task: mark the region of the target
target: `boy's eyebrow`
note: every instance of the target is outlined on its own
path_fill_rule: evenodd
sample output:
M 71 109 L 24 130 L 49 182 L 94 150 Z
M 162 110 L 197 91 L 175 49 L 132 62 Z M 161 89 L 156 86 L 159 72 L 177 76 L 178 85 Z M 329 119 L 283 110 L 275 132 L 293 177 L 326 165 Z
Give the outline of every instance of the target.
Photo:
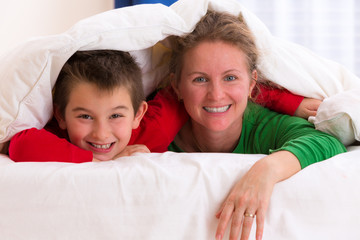
M 117 106 L 111 109 L 114 110 L 121 110 L 119 109 L 129 110 L 129 108 L 125 105 L 121 105 Z M 84 111 L 89 112 L 91 111 L 87 109 L 82 107 L 77 107 L 71 110 L 74 112 L 79 111 Z
M 120 105 L 118 106 L 113 108 L 113 110 L 123 109 L 128 110 L 130 109 L 125 105 Z
M 90 111 L 88 109 L 81 107 L 77 107 L 73 109 L 72 108 L 72 112 L 81 111 Z

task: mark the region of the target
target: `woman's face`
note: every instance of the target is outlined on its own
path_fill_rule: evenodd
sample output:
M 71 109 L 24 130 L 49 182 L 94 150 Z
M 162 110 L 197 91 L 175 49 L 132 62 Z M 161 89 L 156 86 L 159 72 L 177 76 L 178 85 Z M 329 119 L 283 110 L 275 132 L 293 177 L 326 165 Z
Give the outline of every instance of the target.
M 247 99 L 256 82 L 252 78 L 256 79 L 256 71 L 254 71 L 250 77 L 246 56 L 238 47 L 221 41 L 209 42 L 211 41 L 204 41 L 186 52 L 183 57 L 183 66 L 178 84 L 174 87 L 180 99 L 182 99 L 188 113 L 193 121 L 211 131 L 221 131 L 241 128 L 242 124 L 242 117 L 247 104 Z

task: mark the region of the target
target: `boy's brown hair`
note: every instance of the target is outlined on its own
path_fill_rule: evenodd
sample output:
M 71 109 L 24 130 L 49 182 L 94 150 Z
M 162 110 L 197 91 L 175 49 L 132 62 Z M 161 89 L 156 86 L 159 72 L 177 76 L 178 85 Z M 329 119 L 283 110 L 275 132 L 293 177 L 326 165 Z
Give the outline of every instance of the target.
M 130 95 L 135 115 L 142 101 L 145 100 L 144 92 L 142 82 L 142 75 L 141 70 L 131 55 L 126 52 L 114 50 L 91 50 L 89 51 L 78 51 L 66 62 L 61 71 L 55 84 L 53 92 L 53 102 L 58 108 L 60 113 L 64 118 L 65 109 L 68 103 L 70 94 L 75 85 L 82 82 L 95 84 L 98 89 L 104 91 L 111 91 L 118 87 L 125 87 L 128 91 Z

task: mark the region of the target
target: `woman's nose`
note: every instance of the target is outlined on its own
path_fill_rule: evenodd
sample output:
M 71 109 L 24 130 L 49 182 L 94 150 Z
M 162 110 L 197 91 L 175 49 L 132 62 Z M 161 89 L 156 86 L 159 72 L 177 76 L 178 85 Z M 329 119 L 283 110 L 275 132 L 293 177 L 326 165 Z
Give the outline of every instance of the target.
M 217 100 L 221 99 L 224 95 L 224 89 L 221 83 L 221 81 L 211 81 L 208 88 L 208 95 L 211 100 Z

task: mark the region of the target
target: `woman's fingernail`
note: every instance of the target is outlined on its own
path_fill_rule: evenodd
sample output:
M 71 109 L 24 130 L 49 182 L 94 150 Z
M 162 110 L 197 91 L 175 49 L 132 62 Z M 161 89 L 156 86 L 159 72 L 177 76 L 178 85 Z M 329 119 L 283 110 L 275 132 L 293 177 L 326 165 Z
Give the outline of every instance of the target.
M 222 240 L 222 238 L 221 234 L 217 234 L 219 235 L 216 235 L 216 240 Z

